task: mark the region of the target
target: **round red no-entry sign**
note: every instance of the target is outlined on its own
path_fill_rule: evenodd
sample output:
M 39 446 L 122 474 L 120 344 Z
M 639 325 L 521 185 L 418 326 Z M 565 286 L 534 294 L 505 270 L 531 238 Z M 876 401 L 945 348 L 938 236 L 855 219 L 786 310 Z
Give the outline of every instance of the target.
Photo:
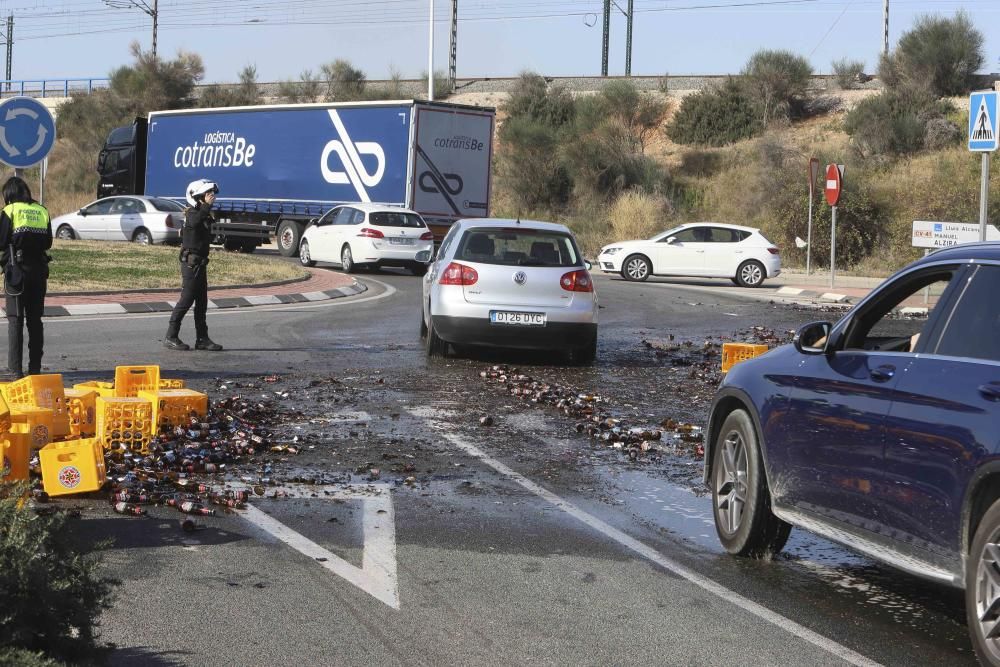
M 825 194 L 827 201 L 830 206 L 837 206 L 842 192 L 842 177 L 837 164 L 829 164 L 826 169 L 826 175 Z

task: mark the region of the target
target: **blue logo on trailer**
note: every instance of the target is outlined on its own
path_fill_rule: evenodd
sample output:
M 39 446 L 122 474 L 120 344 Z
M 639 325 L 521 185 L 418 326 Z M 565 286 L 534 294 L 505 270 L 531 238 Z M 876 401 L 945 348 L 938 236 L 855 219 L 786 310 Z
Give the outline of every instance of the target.
M 0 103 L 0 160 L 13 168 L 26 168 L 41 162 L 52 149 L 56 135 L 55 123 L 51 112 L 42 104 L 33 98 L 27 97 L 14 97 Z
M 220 184 L 220 200 L 230 198 L 260 202 L 277 201 L 308 202 L 367 201 L 400 205 L 405 204 L 411 119 L 409 106 L 392 105 L 384 107 L 286 108 L 209 112 L 167 112 L 151 114 L 147 155 L 146 194 L 182 198 L 186 184 L 197 178 L 207 178 Z
M 970 151 L 984 152 L 995 151 L 998 147 L 998 93 L 993 91 L 970 93 L 968 147 Z

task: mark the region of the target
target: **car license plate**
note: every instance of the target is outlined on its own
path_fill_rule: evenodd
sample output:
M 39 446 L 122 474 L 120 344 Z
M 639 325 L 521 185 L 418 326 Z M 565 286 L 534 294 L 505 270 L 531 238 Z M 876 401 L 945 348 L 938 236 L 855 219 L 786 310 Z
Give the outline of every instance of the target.
M 393 245 L 412 245 L 414 242 L 414 240 L 410 238 L 394 237 L 389 237 L 389 243 Z
M 534 313 L 501 311 L 490 311 L 490 319 L 492 324 L 507 325 L 532 326 L 545 326 L 546 322 L 546 315 L 543 313 Z

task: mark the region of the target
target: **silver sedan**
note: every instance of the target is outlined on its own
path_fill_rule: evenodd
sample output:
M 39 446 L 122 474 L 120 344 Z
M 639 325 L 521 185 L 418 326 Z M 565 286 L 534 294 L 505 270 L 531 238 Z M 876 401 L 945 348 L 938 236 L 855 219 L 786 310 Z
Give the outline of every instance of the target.
M 173 201 L 154 197 L 134 196 L 115 196 L 100 199 L 85 206 L 78 211 L 59 216 L 52 220 L 52 227 L 55 237 L 62 239 L 83 239 L 121 241 L 131 241 L 142 244 L 179 243 L 184 220 L 183 206 Z
M 591 276 L 570 230 L 566 226 L 544 222 L 502 219 L 466 219 L 455 222 L 444 239 L 436 258 L 424 278 L 421 330 L 428 355 L 446 354 L 449 344 L 564 351 L 575 364 L 591 364 L 596 356 L 598 307 Z

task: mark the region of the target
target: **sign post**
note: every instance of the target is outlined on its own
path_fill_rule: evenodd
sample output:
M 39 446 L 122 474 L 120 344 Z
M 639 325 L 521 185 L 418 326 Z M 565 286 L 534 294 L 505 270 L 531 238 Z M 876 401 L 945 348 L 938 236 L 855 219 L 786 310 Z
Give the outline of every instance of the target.
M 806 251 L 807 251 L 807 275 L 811 275 L 811 243 L 813 216 L 814 188 L 819 169 L 819 161 L 816 157 L 809 158 L 809 185 L 808 189 L 809 195 L 809 204 Z
M 842 194 L 844 165 L 828 164 L 826 170 L 826 178 L 825 193 L 827 201 L 831 208 L 830 286 L 832 289 L 835 285 L 836 230 L 837 208 Z
M 979 218 L 980 232 L 979 241 L 985 241 L 987 237 L 989 176 L 991 153 L 998 149 L 998 98 L 998 93 L 994 91 L 981 91 L 970 93 L 968 145 L 969 151 L 982 153 L 980 204 L 980 214 Z

